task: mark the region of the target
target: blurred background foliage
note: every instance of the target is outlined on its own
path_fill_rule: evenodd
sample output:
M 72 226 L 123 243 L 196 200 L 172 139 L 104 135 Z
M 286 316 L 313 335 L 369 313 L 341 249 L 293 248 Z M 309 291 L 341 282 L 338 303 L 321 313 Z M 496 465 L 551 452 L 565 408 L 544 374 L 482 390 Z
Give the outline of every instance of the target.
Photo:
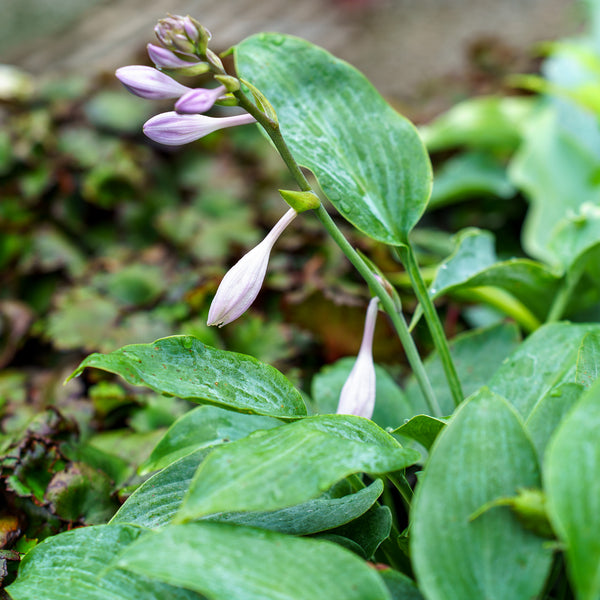
M 12 580 L 20 554 L 46 536 L 76 526 L 106 522 L 124 497 L 144 479 L 137 471 L 168 427 L 191 407 L 188 403 L 135 389 L 103 372 L 92 371 L 64 386 L 64 380 L 87 354 L 176 334 L 193 334 L 209 345 L 252 355 L 279 368 L 301 388 L 334 407 L 336 390 L 359 346 L 368 291 L 309 214 L 296 220 L 275 247 L 263 291 L 250 311 L 228 328 L 207 328 L 207 309 L 222 276 L 237 259 L 264 236 L 285 208 L 276 189 L 295 188 L 278 157 L 253 125 L 219 132 L 176 150 L 153 145 L 141 135 L 142 122 L 162 108 L 122 91 L 111 74 L 39 79 L 12 66 L 1 66 L 0 79 L 0 579 Z M 526 57 L 532 73 L 512 82 L 514 92 L 466 100 L 420 128 L 433 158 L 436 175 L 429 211 L 412 236 L 429 283 L 435 279 L 438 267 L 467 239 L 488 240 L 489 261 L 466 275 L 488 274 L 497 262 L 514 257 L 539 259 L 546 282 L 560 272 L 556 248 L 569 241 L 568 225 L 581 217 L 558 209 L 566 193 L 597 204 L 599 180 L 596 166 L 600 151 L 598 90 L 587 85 L 600 74 L 594 5 L 586 39 L 547 46 L 548 60 Z M 448 338 L 473 328 L 493 326 L 507 317 L 463 280 L 437 299 Z M 354 245 L 377 265 L 400 290 L 404 310 L 409 318 L 416 308 L 406 275 L 389 249 L 358 235 L 339 222 Z M 402 351 L 383 318 L 378 321 L 374 358 L 382 365 L 381 386 L 392 391 L 409 376 Z M 599 291 L 596 255 L 591 253 L 579 284 L 584 291 L 565 312 L 572 319 L 597 319 Z M 462 96 L 484 89 L 506 89 L 506 70 L 475 65 L 476 78 L 464 77 Z M 414 337 L 424 356 L 432 349 L 424 324 L 415 321 Z M 542 202 L 555 222 L 532 223 L 530 207 Z M 585 156 L 590 168 L 579 178 L 566 158 Z M 558 222 L 567 232 L 552 243 L 543 234 Z M 493 231 L 496 241 L 476 232 L 452 237 L 465 228 Z M 536 144 L 544 132 L 553 143 Z M 560 118 L 547 120 L 548 109 Z

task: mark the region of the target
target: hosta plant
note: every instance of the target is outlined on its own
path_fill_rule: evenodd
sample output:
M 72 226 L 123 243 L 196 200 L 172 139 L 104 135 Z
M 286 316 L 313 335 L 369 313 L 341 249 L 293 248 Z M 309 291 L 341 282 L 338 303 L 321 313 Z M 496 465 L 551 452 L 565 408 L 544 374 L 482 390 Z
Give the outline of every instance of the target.
M 173 110 L 149 118 L 143 130 L 154 142 L 174 146 L 190 143 L 217 129 L 257 124 L 294 177 L 298 189 L 280 190 L 283 215 L 263 241 L 241 258 L 224 277 L 209 310 L 208 324 L 235 327 L 259 293 L 278 239 L 300 219 L 316 219 L 360 275 L 370 296 L 360 353 L 317 372 L 309 389 L 300 390 L 280 371 L 249 356 L 211 347 L 191 336 L 174 336 L 86 357 L 73 376 L 92 368 L 116 374 L 130 384 L 199 404 L 171 426 L 139 471 L 152 475 L 131 493 L 109 522 L 49 537 L 27 553 L 8 592 L 14 600 L 249 599 L 465 600 L 600 599 L 600 383 L 600 325 L 593 316 L 599 290 L 600 208 L 596 167 L 600 147 L 561 114 L 581 115 L 580 94 L 568 104 L 556 95 L 512 99 L 484 98 L 456 108 L 420 132 L 386 102 L 359 71 L 305 40 L 278 34 L 256 34 L 234 47 L 235 70 L 225 71 L 222 59 L 210 49 L 211 34 L 195 18 L 170 16 L 155 28 L 160 45 L 149 44 L 149 55 L 156 67 L 128 66 L 116 72 L 129 91 L 148 99 L 173 99 Z M 519 189 L 531 200 L 522 242 L 529 256 L 497 256 L 492 232 L 471 228 L 456 233 L 453 250 L 425 277 L 415 244 L 424 212 L 455 201 L 465 194 L 465 164 L 486 191 Z M 433 300 L 448 297 L 466 304 L 483 303 L 496 311 L 486 324 L 448 340 Z M 386 318 L 402 344 L 411 375 L 401 384 L 372 359 L 373 332 L 377 317 Z M 435 351 L 422 361 L 394 284 L 404 270 L 418 304 L 411 327 L 423 316 Z M 382 267 L 353 247 L 335 224 L 339 216 L 388 250 L 398 268 Z M 480 148 L 456 154 L 432 189 L 432 168 L 425 141 L 432 151 L 456 146 Z M 172 78 L 178 74 L 208 77 L 208 87 L 189 87 Z M 203 114 L 219 104 L 218 117 Z

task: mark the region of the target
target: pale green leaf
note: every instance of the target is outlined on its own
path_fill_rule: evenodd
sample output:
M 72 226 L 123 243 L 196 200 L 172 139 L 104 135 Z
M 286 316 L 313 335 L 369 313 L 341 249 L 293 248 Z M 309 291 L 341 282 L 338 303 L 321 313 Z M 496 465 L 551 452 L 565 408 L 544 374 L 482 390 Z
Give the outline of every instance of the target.
M 201 403 L 208 403 L 239 411 L 278 417 L 295 417 L 305 415 L 306 409 L 301 395 L 279 371 L 249 356 L 220 350 L 205 345 L 192 336 L 173 336 L 157 340 L 150 344 L 133 344 L 107 354 L 92 354 L 83 361 L 70 377 L 78 376 L 86 367 L 96 367 L 119 375 L 131 384 L 147 387 L 157 392 Z
M 373 474 L 383 474 L 401 469 L 419 460 L 419 453 L 403 447 L 392 437 L 368 419 L 346 415 L 328 415 L 307 418 L 269 430 L 257 432 L 244 439 L 215 448 L 199 468 L 177 518 L 181 522 L 222 512 L 239 511 L 274 510 L 295 505 L 317 497 L 338 481 L 354 473 L 365 472 Z
M 320 598 L 343 600 L 389 600 L 387 589 L 375 571 L 351 553 L 328 542 L 282 535 L 278 533 L 222 523 L 200 522 L 168 527 L 141 539 L 118 558 L 117 566 L 154 579 L 196 591 L 214 600 L 313 600 Z
M 499 498 L 514 495 L 519 487 L 540 487 L 541 483 L 535 451 L 516 413 L 505 400 L 484 388 L 461 406 L 435 443 L 428 462 L 418 484 L 412 510 L 411 554 L 420 589 L 429 600 L 527 600 L 536 596 L 542 587 L 551 564 L 552 552 L 545 546 L 545 540 L 524 529 L 507 506 L 493 507 L 473 519 L 473 514 L 485 504 Z
M 323 191 L 341 214 L 359 229 L 374 239 L 391 244 L 402 243 L 424 212 L 431 190 L 431 167 L 427 153 L 414 126 L 390 107 L 364 76 L 351 66 L 311 43 L 291 36 L 261 33 L 245 40 L 236 47 L 236 67 L 241 76 L 258 88 L 275 108 L 281 127 L 281 132 L 297 162 L 314 172 Z
M 564 420 L 548 444 L 544 467 L 544 476 L 549 516 L 556 533 L 564 545 L 569 575 L 578 600 L 597 600 L 600 596 L 600 502 L 600 439 L 598 435 L 600 428 L 600 385 L 597 381 L 584 395 Z

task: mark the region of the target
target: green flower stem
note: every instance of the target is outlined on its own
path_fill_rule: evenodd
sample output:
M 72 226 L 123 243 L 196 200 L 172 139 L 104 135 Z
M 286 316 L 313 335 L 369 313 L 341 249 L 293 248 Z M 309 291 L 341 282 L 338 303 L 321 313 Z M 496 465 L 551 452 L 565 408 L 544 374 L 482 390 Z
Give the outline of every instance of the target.
M 414 252 L 409 242 L 397 248 L 402 261 L 412 281 L 414 290 L 422 308 L 436 349 L 441 361 L 455 406 L 459 405 L 464 398 L 461 384 L 451 357 L 448 344 L 438 315 L 420 272 Z
M 508 292 L 492 286 L 479 286 L 459 292 L 451 292 L 452 297 L 472 302 L 475 301 L 480 301 L 496 309 L 515 320 L 523 329 L 529 333 L 534 331 L 541 326 L 541 322 L 527 307 Z
M 547 317 L 546 320 L 547 323 L 558 321 L 561 319 L 574 290 L 578 283 L 583 273 L 583 260 L 579 264 L 567 271 L 562 285 L 554 299 Z
M 315 211 L 316 216 L 349 260 L 358 271 L 379 299 L 383 308 L 388 314 L 399 337 L 407 357 L 424 397 L 433 416 L 438 417 L 442 416 L 440 408 L 418 352 L 402 314 L 398 312 L 392 299 L 368 266 L 344 236 L 324 207 L 320 205 Z M 290 151 L 280 131 L 278 124 L 269 118 L 255 107 L 241 91 L 235 93 L 240 105 L 256 118 L 257 122 L 261 124 L 271 139 L 283 160 L 302 191 L 313 191 L 311 186 Z

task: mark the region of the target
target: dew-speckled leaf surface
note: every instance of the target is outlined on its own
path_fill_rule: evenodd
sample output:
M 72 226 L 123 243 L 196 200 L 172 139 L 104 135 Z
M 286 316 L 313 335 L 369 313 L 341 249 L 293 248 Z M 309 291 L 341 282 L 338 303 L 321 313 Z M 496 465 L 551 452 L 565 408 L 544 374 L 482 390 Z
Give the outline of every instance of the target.
M 576 382 L 576 371 L 580 348 L 583 338 L 589 333 L 599 334 L 600 324 L 577 324 L 565 322 L 548 324 L 538 329 L 521 344 L 503 363 L 490 379 L 488 383 L 491 390 L 509 400 L 525 420 L 526 420 L 539 403 L 554 388 L 563 383 Z
M 461 406 L 435 443 L 424 472 L 420 477 L 413 504 L 413 520 L 411 532 L 411 554 L 420 589 L 428 600 L 528 600 L 536 596 L 542 587 L 551 564 L 552 553 L 545 540 L 524 529 L 507 506 L 493 507 L 473 520 L 472 515 L 485 504 L 495 499 L 514 495 L 519 487 L 540 487 L 541 483 L 535 451 L 516 412 L 505 400 L 484 388 Z
M 359 517 L 374 504 L 383 491 L 383 483 L 378 478 L 369 486 L 353 494 L 348 483 L 344 480 L 333 486 L 319 497 L 297 505 L 273 511 L 223 513 L 208 518 L 213 520 L 250 526 L 295 535 L 306 535 L 338 527 Z M 156 529 L 169 524 L 181 506 L 197 468 L 211 449 L 201 449 L 170 465 L 146 481 L 130 496 L 112 519 L 111 523 L 127 523 Z
M 526 429 L 532 440 L 541 462 L 546 446 L 554 431 L 568 412 L 580 398 L 584 389 L 582 385 L 570 382 L 560 384 L 550 390 L 536 405 L 525 422 Z
M 192 453 L 171 464 L 151 477 L 133 492 L 113 517 L 110 523 L 122 523 L 133 524 L 149 528 L 159 528 L 169 524 L 179 509 L 196 471 L 211 450 L 211 448 L 203 448 Z
M 141 540 L 118 559 L 117 566 L 151 577 L 157 580 L 194 590 L 205 595 L 212 600 L 315 600 L 319 598 L 341 600 L 390 600 L 387 589 L 374 569 L 348 551 L 328 542 L 282 535 L 278 533 L 221 523 L 200 522 L 168 527 Z
M 600 489 L 600 382 L 596 382 L 585 394 L 563 421 L 549 442 L 544 465 L 544 478 L 549 516 L 555 531 L 564 545 L 569 575 L 578 600 L 597 600 L 600 595 Z
M 392 244 L 404 243 L 408 233 L 423 214 L 431 192 L 432 173 L 428 155 L 414 126 L 389 106 L 364 76 L 349 64 L 336 58 L 321 48 L 299 38 L 277 34 L 262 33 L 246 39 L 236 47 L 236 67 L 242 77 L 261 90 L 276 110 L 283 135 L 297 162 L 314 172 L 323 191 L 342 215 L 363 232 L 377 240 Z
M 243 414 L 208 405 L 204 405 L 187 412 L 174 422 L 153 450 L 150 456 L 139 469 L 143 473 L 161 469 L 198 449 L 240 439 L 254 431 L 261 429 L 268 429 L 281 425 L 281 421 L 266 416 Z
M 6 589 L 13 600 L 163 600 L 202 600 L 202 596 L 195 592 L 158 582 L 147 576 L 116 569 L 105 569 L 118 553 L 129 548 L 132 543 L 146 532 L 141 528 L 124 525 L 103 525 L 76 529 L 46 539 L 27 554 L 20 564 L 18 580 Z
M 280 372 L 250 356 L 216 349 L 204 344 L 192 336 L 173 336 L 160 339 L 150 344 L 137 344 L 129 345 L 108 354 L 92 354 L 83 361 L 71 377 L 78 375 L 87 367 L 94 367 L 120 375 L 131 384 L 147 387 L 159 393 L 170 395 L 200 403 L 207 403 L 238 411 L 285 418 L 306 415 L 306 409 L 300 394 Z
M 594 331 L 585 335 L 581 343 L 578 354 L 576 366 L 576 375 L 575 373 L 576 382 L 587 388 L 591 386 L 598 377 L 600 373 L 600 331 Z
M 244 439 L 215 448 L 198 470 L 176 520 L 185 521 L 222 512 L 239 511 L 272 510 L 288 507 L 316 498 L 338 481 L 353 473 L 363 472 L 381 474 L 401 469 L 419 460 L 419 453 L 401 446 L 394 438 L 368 419 L 346 415 L 326 415 L 306 418 L 271 430 L 257 432 Z

